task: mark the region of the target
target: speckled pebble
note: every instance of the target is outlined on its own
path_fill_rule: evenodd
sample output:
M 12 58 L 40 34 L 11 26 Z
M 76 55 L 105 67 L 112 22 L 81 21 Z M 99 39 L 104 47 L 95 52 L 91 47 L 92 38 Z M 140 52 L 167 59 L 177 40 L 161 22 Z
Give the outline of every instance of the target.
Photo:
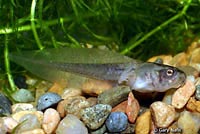
M 196 85 L 196 87 L 195 98 L 198 100 L 200 100 L 200 85 Z
M 112 108 L 110 105 L 102 104 L 98 104 L 91 107 L 87 108 L 86 108 L 81 111 L 81 118 L 86 126 L 87 126 L 91 129 L 96 129 L 102 126 L 105 121 L 107 117 L 110 113 Z
M 89 102 L 87 101 L 85 97 L 81 96 L 72 96 L 74 97 L 70 97 L 62 101 L 58 104 L 57 109 L 59 113 L 61 116 L 62 117 L 64 116 L 62 115 L 68 114 L 72 114 L 78 117 L 79 119 L 80 117 L 80 113 L 81 109 L 86 108 L 90 106 Z
M 61 96 L 55 93 L 49 92 L 46 93 L 39 97 L 37 104 L 37 110 L 40 110 L 38 111 L 44 110 L 55 105 L 60 101 L 61 101 Z
M 106 132 L 106 128 L 107 130 L 105 123 L 104 125 L 97 129 L 90 132 L 90 134 L 104 134 Z
M 5 127 L 6 127 L 7 131 L 7 132 L 11 133 L 14 128 L 18 125 L 18 122 L 11 117 L 4 117 L 1 119 L 3 119 Z
M 56 134 L 88 134 L 88 131 L 84 124 L 75 116 L 71 114 L 69 114 L 64 118 L 63 119 L 59 124 L 57 130 L 56 129 Z
M 106 121 L 106 126 L 109 132 L 120 132 L 126 129 L 128 123 L 128 119 L 125 113 L 121 112 L 112 112 L 108 117 Z
M 104 92 L 98 96 L 98 103 L 101 104 L 107 104 L 112 106 L 113 107 L 117 105 L 123 101 L 125 101 L 127 99 L 128 95 L 131 90 L 130 91 L 130 87 L 124 86 L 118 86 L 116 87 L 115 87 L 111 89 Z
M 161 128 L 165 127 L 164 128 L 169 126 L 175 119 L 176 112 L 175 111 L 174 107 L 172 106 L 159 101 L 155 102 L 150 105 L 150 109 L 152 116 L 153 119 L 155 124 L 156 124 L 157 127 L 163 127 Z
M 135 132 L 137 134 L 149 134 L 151 126 L 151 114 L 149 110 L 148 110 L 142 114 L 138 117 L 136 121 Z
M 15 113 L 21 111 L 31 110 L 32 111 L 37 109 L 35 108 L 34 107 L 32 104 L 26 103 L 17 103 L 13 105 L 12 106 L 12 113 Z
M 126 113 L 128 117 L 128 119 L 130 123 L 134 123 L 138 115 L 140 110 L 140 106 L 138 101 L 136 101 L 138 100 L 134 98 L 136 97 L 134 97 L 132 92 L 130 92 L 128 97 L 128 101 L 126 109 Z
M 184 86 L 177 89 L 174 94 L 172 98 L 172 104 L 175 108 L 180 109 L 184 107 L 189 99 L 193 94 L 195 91 L 195 87 L 193 83 L 191 81 L 187 80 L 186 81 L 186 82 Z
M 0 116 L 8 115 L 11 114 L 11 101 L 5 96 L 1 93 L 0 94 L 0 103 L 1 101 L 0 106 Z
M 45 133 L 49 134 L 53 133 L 56 129 L 57 125 L 59 124 L 60 118 L 59 114 L 55 109 L 49 108 L 45 110 L 44 115 L 43 121 L 42 124 L 42 128 L 44 129 Z
M 198 113 L 192 113 L 187 111 L 183 111 L 180 115 L 179 119 L 178 120 L 178 128 L 182 129 L 182 134 L 198 134 L 198 133 L 200 126 L 200 114 Z
M 16 131 L 17 133 L 21 133 L 25 131 L 29 131 L 32 130 L 40 128 L 39 129 L 41 128 L 41 124 L 36 115 L 32 114 L 27 114 L 23 116 L 22 116 L 19 121 L 19 125 L 20 123 L 19 127 L 17 127 Z
M 63 98 L 61 99 L 66 99 L 73 96 L 78 96 L 82 95 L 82 91 L 80 89 L 72 88 L 67 88 L 65 89 L 64 90 L 64 91 L 61 96 Z

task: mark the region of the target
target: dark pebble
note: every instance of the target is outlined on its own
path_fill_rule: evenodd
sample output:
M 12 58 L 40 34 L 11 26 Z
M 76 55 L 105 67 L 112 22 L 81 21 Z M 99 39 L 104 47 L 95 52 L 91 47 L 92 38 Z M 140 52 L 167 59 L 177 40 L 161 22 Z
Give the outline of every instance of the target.
M 198 100 L 200 100 L 200 85 L 197 85 L 196 87 L 195 98 Z
M 20 89 L 22 88 L 27 89 L 28 85 L 27 87 L 26 81 L 26 77 L 22 75 L 19 75 L 15 77 L 14 80 L 16 86 Z
M 0 116 L 5 116 L 11 114 L 11 102 L 7 97 L 0 93 Z
M 100 104 L 107 104 L 112 106 L 113 107 L 117 105 L 122 102 L 122 101 L 127 100 L 129 92 L 131 91 L 130 88 L 131 87 L 123 86 L 119 86 L 115 87 L 109 90 L 107 90 L 102 93 L 98 96 L 97 101 Z
M 128 123 L 128 119 L 126 115 L 124 114 L 126 113 L 120 112 L 112 112 L 109 116 L 106 121 L 106 126 L 110 133 L 111 132 L 121 132 L 127 128 Z
M 62 99 L 60 95 L 59 95 L 55 93 L 49 92 L 47 93 L 46 93 L 39 97 L 37 104 L 37 110 L 41 111 L 46 109 L 50 107 L 53 107 L 58 104 L 59 100 L 60 102 L 61 100 Z

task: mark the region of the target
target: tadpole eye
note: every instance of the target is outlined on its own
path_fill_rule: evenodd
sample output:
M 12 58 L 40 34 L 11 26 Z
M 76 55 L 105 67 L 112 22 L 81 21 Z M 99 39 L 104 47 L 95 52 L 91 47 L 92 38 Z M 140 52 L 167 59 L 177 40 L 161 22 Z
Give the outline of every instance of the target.
M 166 73 L 168 77 L 169 76 L 172 76 L 174 72 L 172 69 L 168 69 Z

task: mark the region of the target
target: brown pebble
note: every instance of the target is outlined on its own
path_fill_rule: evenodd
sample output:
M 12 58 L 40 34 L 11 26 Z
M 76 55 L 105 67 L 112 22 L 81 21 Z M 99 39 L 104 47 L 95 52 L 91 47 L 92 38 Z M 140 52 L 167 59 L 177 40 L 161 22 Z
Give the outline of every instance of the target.
M 172 56 L 170 55 L 158 55 L 160 56 L 155 56 L 149 59 L 148 58 L 148 62 L 155 62 L 158 58 L 162 59 L 164 64 L 169 65 L 169 63 L 172 59 Z
M 174 94 L 172 98 L 172 104 L 175 108 L 179 109 L 183 108 L 186 104 L 190 97 L 191 96 L 193 95 L 195 91 L 195 87 L 193 83 L 189 80 L 186 80 L 186 82 L 184 86 L 177 89 Z
M 188 65 L 188 61 L 186 53 L 182 52 L 183 53 L 179 53 L 173 57 L 174 58 L 170 61 L 170 65 L 175 66 L 183 66 Z
M 158 102 L 155 102 L 150 105 L 150 109 L 152 116 L 153 119 L 155 124 L 157 127 L 161 127 L 164 128 L 169 126 L 175 119 L 176 112 L 175 111 L 174 107 L 170 105 L 164 103 L 160 101 L 156 101 Z
M 193 112 L 199 112 L 200 114 L 200 101 L 198 101 L 193 97 L 191 97 L 188 102 L 186 106 L 187 109 Z
M 113 108 L 112 107 L 112 112 L 124 112 L 125 113 L 126 112 L 126 108 L 128 103 L 128 101 L 124 101 L 122 102 Z
M 135 132 L 137 134 L 149 134 L 151 126 L 151 114 L 149 110 L 148 110 L 142 114 L 138 117 L 136 121 Z
M 63 98 L 61 99 L 66 99 L 73 96 L 81 96 L 82 95 L 82 91 L 80 89 L 74 88 L 67 88 L 65 89 L 64 90 L 64 91 L 61 96 Z
M 128 97 L 128 101 L 126 109 L 126 113 L 128 117 L 129 122 L 134 123 L 138 115 L 140 110 L 140 106 L 137 100 L 138 99 L 134 99 L 136 98 L 134 97 L 132 92 L 130 92 Z
M 42 128 L 44 129 L 45 133 L 50 134 L 54 132 L 55 132 L 56 128 L 59 123 L 60 119 L 59 113 L 54 109 L 50 108 L 49 108 L 45 110 L 44 115 L 43 121 L 42 124 Z
M 86 99 L 88 100 L 86 101 L 88 101 L 90 106 L 93 106 L 97 104 L 97 98 L 95 97 L 90 97 Z
M 198 49 L 195 49 L 192 53 L 190 57 L 190 62 L 195 63 L 200 63 L 200 48 L 196 48 Z

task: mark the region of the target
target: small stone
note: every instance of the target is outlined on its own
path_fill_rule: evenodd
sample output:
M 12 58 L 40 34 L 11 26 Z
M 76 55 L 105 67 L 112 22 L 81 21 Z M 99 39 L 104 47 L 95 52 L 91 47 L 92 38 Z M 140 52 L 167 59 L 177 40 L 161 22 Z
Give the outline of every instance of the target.
M 163 102 L 170 105 L 172 102 L 172 97 L 174 93 L 176 90 L 174 89 L 170 89 L 167 91 L 166 92 L 162 100 L 162 102 Z
M 46 109 L 55 105 L 60 101 L 61 101 L 61 96 L 55 93 L 49 92 L 48 92 L 44 94 L 38 99 L 37 106 L 37 110 L 41 111 Z
M 200 101 L 195 100 L 195 98 L 193 97 L 191 97 L 188 102 L 186 106 L 187 109 L 193 112 L 199 112 L 200 114 Z
M 1 101 L 0 106 L 0 116 L 3 116 L 11 114 L 11 101 L 5 96 L 1 93 L 0 94 L 0 103 Z
M 198 100 L 200 100 L 200 85 L 197 85 L 196 87 L 195 98 Z
M 96 130 L 90 132 L 90 134 L 104 134 L 106 131 L 106 125 L 105 124 Z
M 0 118 L 0 134 L 7 134 L 7 127 L 6 127 L 2 118 Z
M 45 134 L 44 130 L 42 129 L 35 129 L 33 130 L 25 131 L 19 134 Z
M 36 115 L 32 114 L 27 114 L 23 116 L 22 116 L 19 121 L 19 125 L 15 131 L 18 133 L 21 133 L 25 131 L 29 131 L 35 129 L 41 128 L 41 124 Z
M 86 101 L 88 101 L 90 106 L 93 106 L 97 104 L 97 98 L 95 97 L 90 97 L 86 99 L 88 100 Z
M 30 111 L 28 110 L 32 111 L 35 110 L 36 112 L 36 110 L 32 104 L 26 103 L 17 103 L 13 105 L 12 106 L 12 113 L 15 113 L 21 111 L 27 111 L 25 110 Z
M 175 116 L 176 114 L 175 110 L 172 106 L 159 101 L 152 103 L 150 107 L 150 109 L 152 116 L 153 119 L 155 124 L 156 124 L 157 127 L 161 127 L 163 128 L 167 127 L 175 120 Z
M 200 55 L 199 57 L 200 52 L 200 48 L 196 48 L 192 53 L 190 57 L 190 62 L 195 63 L 200 63 Z
M 66 100 L 62 100 L 58 103 L 57 108 L 57 110 L 61 118 L 63 118 L 66 114 L 66 112 L 64 106 L 65 108 L 65 103 L 67 103 L 67 101 Z
M 4 124 L 8 132 L 11 133 L 14 128 L 18 125 L 18 122 L 11 117 L 4 117 L 2 118 L 4 122 Z
M 175 108 L 179 109 L 183 108 L 189 99 L 193 94 L 195 91 L 195 87 L 193 83 L 191 81 L 187 80 L 186 81 L 186 82 L 184 86 L 177 89 L 174 94 L 172 98 L 172 104 Z
M 64 114 L 72 114 L 78 117 L 79 119 L 80 117 L 80 113 L 81 109 L 82 109 L 86 108 L 90 106 L 89 102 L 87 101 L 85 97 L 81 96 L 75 96 L 71 97 L 67 98 L 69 99 L 65 99 L 62 103 L 61 101 L 61 105 L 60 102 L 57 108 L 60 114 L 64 111 L 61 110 L 65 109 Z
M 58 124 L 60 120 L 60 118 L 59 114 L 55 109 L 49 108 L 46 110 L 45 109 L 44 116 L 42 124 L 42 127 L 47 134 L 50 134 L 54 132 L 55 131 Z
M 124 101 L 122 102 L 116 106 L 112 109 L 112 112 L 124 112 L 125 114 L 127 106 L 128 102 L 129 101 Z
M 149 110 L 148 110 L 142 114 L 138 117 L 136 121 L 135 132 L 137 134 L 149 134 L 151 126 L 151 114 Z
M 26 77 L 22 75 L 19 75 L 15 77 L 14 79 L 15 85 L 19 88 L 17 89 L 26 88 L 28 87 L 26 83 Z
M 105 121 L 107 117 L 110 113 L 112 108 L 110 105 L 102 104 L 97 104 L 97 105 L 87 108 L 83 109 L 81 112 L 81 118 L 86 126 L 87 126 L 91 129 L 97 129 L 102 126 Z
M 83 84 L 81 88 L 83 92 L 84 93 L 92 96 L 96 96 L 107 90 L 111 89 L 113 87 L 113 83 L 109 81 L 102 80 L 92 79 L 86 79 L 88 80 L 84 83 Z
M 130 123 L 128 122 L 127 128 L 123 131 L 122 130 L 121 134 L 134 134 L 135 130 L 135 124 Z
M 56 129 L 56 134 L 88 134 L 88 131 L 84 124 L 75 116 L 71 114 L 69 114 L 64 118 L 63 119 L 59 124 L 57 130 Z
M 98 96 L 98 103 L 103 104 L 107 104 L 112 106 L 113 107 L 120 103 L 121 103 L 121 102 L 126 100 L 130 91 L 131 91 L 130 88 L 131 87 L 123 86 L 119 86 L 115 87 L 102 93 Z
M 40 122 L 41 123 L 42 123 L 43 117 L 43 113 L 40 111 L 20 111 L 11 115 L 13 119 L 17 121 L 18 123 L 22 117 L 28 114 L 32 114 L 36 116 L 37 116 L 37 117 Z
M 128 120 L 127 115 L 126 117 L 125 113 L 121 112 L 112 112 L 108 117 L 106 121 L 106 126 L 110 133 L 111 132 L 121 132 L 127 128 Z
M 183 53 L 179 53 L 173 57 L 174 58 L 170 61 L 170 65 L 175 66 L 183 66 L 188 65 L 188 61 L 187 56 L 185 52 L 181 52 Z
M 187 111 L 183 111 L 180 115 L 180 116 L 178 120 L 178 128 L 181 128 L 182 130 L 182 134 L 198 134 L 198 133 L 200 126 L 200 114 L 198 113 L 192 113 Z
M 30 90 L 26 89 L 22 89 L 18 90 L 11 95 L 14 100 L 18 102 L 23 102 L 21 103 L 26 102 L 24 103 L 29 102 L 33 102 L 35 99 Z
M 48 89 L 48 92 L 57 93 L 58 94 L 62 94 L 63 90 L 63 88 L 60 84 L 56 83 L 52 83 L 54 84 Z
M 66 99 L 70 97 L 77 96 L 81 96 L 82 95 L 82 91 L 80 89 L 72 88 L 68 88 L 64 89 L 64 93 L 63 91 L 61 98 L 62 96 L 62 99 Z
M 126 109 L 126 113 L 128 117 L 128 119 L 130 123 L 134 123 L 138 115 L 140 110 L 140 106 L 137 100 L 138 99 L 134 99 L 136 98 L 134 97 L 132 92 L 130 92 L 128 98 L 128 103 Z

